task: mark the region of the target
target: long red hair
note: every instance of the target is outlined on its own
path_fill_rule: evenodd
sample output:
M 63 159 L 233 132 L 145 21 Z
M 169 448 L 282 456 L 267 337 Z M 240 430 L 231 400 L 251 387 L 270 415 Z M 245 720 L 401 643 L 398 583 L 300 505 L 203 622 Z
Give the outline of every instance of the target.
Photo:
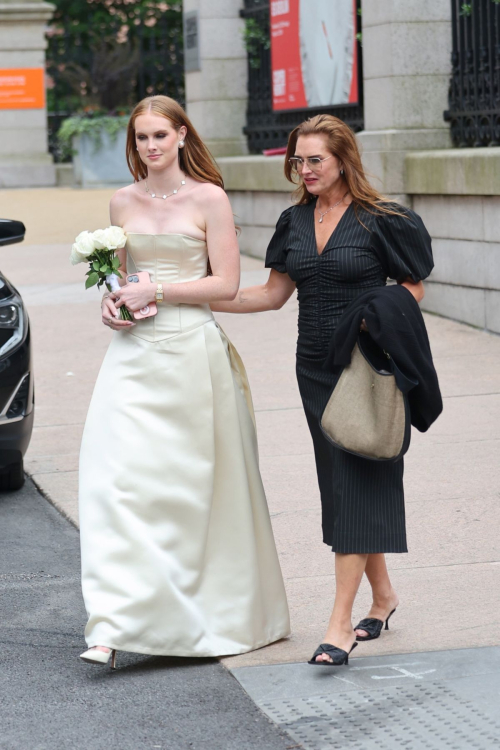
M 138 116 L 150 112 L 164 117 L 169 120 L 177 132 L 184 125 L 187 129 L 184 148 L 179 148 L 179 165 L 183 172 L 198 181 L 212 183 L 224 189 L 223 178 L 210 153 L 192 124 L 182 106 L 172 98 L 162 95 L 157 95 L 145 98 L 137 104 L 132 113 L 127 128 L 126 155 L 127 163 L 135 181 L 147 178 L 147 168 L 140 158 L 136 149 L 135 128 L 135 121 Z

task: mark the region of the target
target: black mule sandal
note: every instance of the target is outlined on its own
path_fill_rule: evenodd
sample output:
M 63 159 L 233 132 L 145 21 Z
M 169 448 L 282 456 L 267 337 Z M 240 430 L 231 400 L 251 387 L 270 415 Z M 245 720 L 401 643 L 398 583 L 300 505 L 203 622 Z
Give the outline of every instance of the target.
M 366 636 L 356 636 L 356 641 L 367 641 L 377 639 L 380 635 L 384 625 L 384 621 L 374 618 L 365 618 L 359 622 L 357 626 L 353 629 L 356 630 L 360 629 L 365 631 L 369 634 Z M 393 609 L 385 620 L 385 630 L 389 630 L 389 626 L 388 623 L 390 618 L 397 609 Z
M 358 644 L 354 642 L 349 652 L 347 652 L 339 648 L 327 643 L 322 644 L 317 648 L 308 664 L 318 666 L 333 666 L 348 665 L 348 661 L 349 655 Z M 316 657 L 324 653 L 327 654 L 333 661 L 315 661 Z

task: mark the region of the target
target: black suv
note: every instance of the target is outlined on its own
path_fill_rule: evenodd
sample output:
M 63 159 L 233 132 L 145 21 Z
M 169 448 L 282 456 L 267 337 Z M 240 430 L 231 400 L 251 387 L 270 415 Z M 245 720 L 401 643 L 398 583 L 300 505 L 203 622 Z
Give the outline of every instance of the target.
M 7 278 L 0 271 L 0 490 L 18 490 L 24 483 L 23 458 L 29 444 L 33 427 L 34 409 L 34 391 L 29 319 L 20 294 Z M 22 222 L 0 219 L 0 246 L 20 242 L 24 239 L 25 227 Z

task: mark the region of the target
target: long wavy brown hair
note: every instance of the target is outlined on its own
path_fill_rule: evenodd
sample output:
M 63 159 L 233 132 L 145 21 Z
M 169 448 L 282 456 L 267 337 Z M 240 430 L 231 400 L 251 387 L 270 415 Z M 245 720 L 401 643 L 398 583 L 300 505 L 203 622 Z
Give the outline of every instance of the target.
M 289 137 L 284 170 L 286 178 L 298 188 L 294 191 L 295 202 L 299 205 L 307 204 L 316 198 L 307 189 L 306 185 L 301 181 L 297 183 L 297 173 L 288 160 L 294 156 L 297 142 L 299 136 L 316 135 L 326 135 L 328 150 L 341 161 L 344 171 L 343 176 L 356 209 L 359 205 L 371 213 L 386 213 L 394 215 L 404 215 L 403 211 L 399 211 L 389 205 L 389 200 L 380 193 L 370 184 L 363 167 L 361 157 L 354 133 L 345 122 L 334 116 L 325 114 L 315 116 L 306 120 L 293 130 Z
M 135 124 L 137 116 L 151 112 L 164 117 L 169 120 L 177 132 L 184 125 L 187 130 L 184 147 L 179 149 L 179 166 L 184 173 L 201 182 L 212 183 L 224 189 L 223 178 L 210 153 L 192 124 L 183 108 L 172 98 L 162 95 L 158 95 L 145 98 L 138 103 L 131 114 L 127 129 L 126 155 L 127 163 L 135 181 L 147 178 L 147 168 L 140 158 L 136 149 Z

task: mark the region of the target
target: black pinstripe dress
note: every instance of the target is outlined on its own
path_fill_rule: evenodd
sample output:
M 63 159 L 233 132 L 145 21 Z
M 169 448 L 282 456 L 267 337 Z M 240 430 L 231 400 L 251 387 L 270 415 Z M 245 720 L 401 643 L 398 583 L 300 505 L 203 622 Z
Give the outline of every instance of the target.
M 320 256 L 317 251 L 314 224 L 315 200 L 307 205 L 293 206 L 282 213 L 267 251 L 266 266 L 288 274 L 298 285 L 299 314 L 296 370 L 300 393 L 313 440 L 322 507 L 323 541 L 335 551 L 343 553 L 407 552 L 403 481 L 403 460 L 393 463 L 369 461 L 334 448 L 323 436 L 318 424 L 333 386 L 334 376 L 322 368 L 337 321 L 349 303 L 358 295 L 375 286 L 385 285 L 388 278 L 400 280 L 410 277 L 416 282 L 428 276 L 433 266 L 431 241 L 420 217 L 409 209 L 394 208 L 407 212 L 405 217 L 382 214 L 374 215 L 358 207 L 357 214 L 365 226 L 358 221 L 353 203 L 348 207 Z

